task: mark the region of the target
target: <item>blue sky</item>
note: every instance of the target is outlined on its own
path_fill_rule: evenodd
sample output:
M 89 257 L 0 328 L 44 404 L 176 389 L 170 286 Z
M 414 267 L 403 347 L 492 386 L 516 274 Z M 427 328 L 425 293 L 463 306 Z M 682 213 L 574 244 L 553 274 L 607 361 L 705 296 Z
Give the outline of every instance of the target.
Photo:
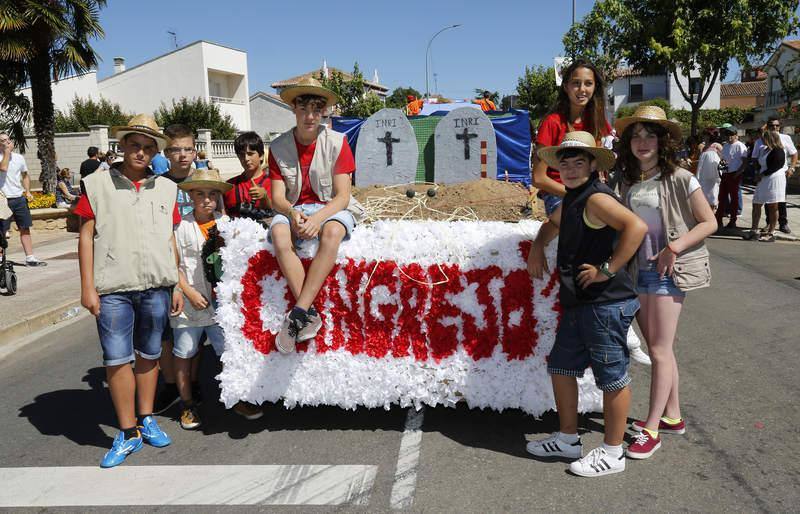
M 378 70 L 381 82 L 390 88 L 409 85 L 425 93 L 425 51 L 429 38 L 444 26 L 461 23 L 461 27 L 439 34 L 431 48 L 433 66 L 430 76 L 430 90 L 452 98 L 470 98 L 477 87 L 499 91 L 503 95 L 512 93 L 526 65 L 551 65 L 553 57 L 562 53 L 561 39 L 571 23 L 572 2 L 565 0 L 500 0 L 488 2 L 441 0 L 390 2 L 385 0 L 311 1 L 236 0 L 154 1 L 150 0 L 124 1 L 111 0 L 99 16 L 107 36 L 93 44 L 102 59 L 98 69 L 101 78 L 112 74 L 114 56 L 123 56 L 130 67 L 175 49 L 169 31 L 175 31 L 179 47 L 203 39 L 247 51 L 250 93 L 260 90 L 274 92 L 268 84 L 314 69 L 326 59 L 328 64 L 349 71 L 357 60 L 366 78 L 371 79 L 374 69 Z M 576 0 L 576 19 L 580 19 L 593 5 L 593 0 Z

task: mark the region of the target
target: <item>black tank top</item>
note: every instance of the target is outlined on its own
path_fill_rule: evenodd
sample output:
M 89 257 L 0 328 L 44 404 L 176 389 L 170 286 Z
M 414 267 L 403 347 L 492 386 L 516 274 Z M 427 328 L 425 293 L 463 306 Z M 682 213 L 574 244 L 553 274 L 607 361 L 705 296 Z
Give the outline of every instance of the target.
M 610 258 L 616 245 L 617 231 L 609 226 L 598 229 L 589 228 L 584 221 L 584 211 L 589 197 L 596 193 L 607 194 L 620 201 L 611 189 L 600 181 L 596 172 L 586 183 L 575 189 L 568 189 L 562 204 L 562 208 L 558 247 L 557 262 L 560 275 L 560 301 L 563 307 L 570 307 L 582 304 L 624 300 L 637 296 L 633 283 L 625 267 L 621 268 L 614 278 L 582 288 L 576 283 L 581 264 L 601 265 Z

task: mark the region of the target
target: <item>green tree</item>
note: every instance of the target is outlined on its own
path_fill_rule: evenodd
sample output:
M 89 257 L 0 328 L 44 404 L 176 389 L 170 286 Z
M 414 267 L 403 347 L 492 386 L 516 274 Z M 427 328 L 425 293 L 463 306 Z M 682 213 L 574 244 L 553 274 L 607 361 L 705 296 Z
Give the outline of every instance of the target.
M 56 111 L 55 126 L 56 132 L 73 132 L 88 131 L 91 125 L 99 125 L 118 126 L 125 125 L 135 115 L 123 111 L 119 104 L 113 103 L 102 97 L 98 102 L 90 98 L 84 99 L 75 96 L 66 112 Z
M 23 94 L 18 91 L 19 85 L 25 82 L 23 66 L 0 59 L 0 70 L 4 70 L 0 77 L 0 131 L 7 132 L 21 153 L 26 151 L 26 141 L 24 136 L 30 115 L 31 105 L 29 99 Z M 15 77 L 13 73 L 17 73 L 20 75 Z
M 417 98 L 421 98 L 421 93 L 412 87 L 400 87 L 393 90 L 391 95 L 388 96 L 386 100 L 386 107 L 402 109 L 408 104 L 407 96 L 411 95 Z
M 538 66 L 534 67 L 526 67 L 523 76 L 518 78 L 517 92 L 518 98 L 517 108 L 528 110 L 531 119 L 537 126 L 539 121 L 543 117 L 555 103 L 558 95 L 558 89 L 555 83 L 555 76 L 553 67 Z
M 342 116 L 367 117 L 384 107 L 384 103 L 375 93 L 367 92 L 363 75 L 360 70 L 357 61 L 354 65 L 352 74 L 348 77 L 337 70 L 333 70 L 327 78 L 321 72 L 318 78 L 323 85 L 336 93 L 339 98 L 339 102 L 337 106 L 338 114 Z
M 162 104 L 155 113 L 155 118 L 160 127 L 166 127 L 173 124 L 184 124 L 196 132 L 199 128 L 210 129 L 213 139 L 233 139 L 237 131 L 232 118 L 229 114 L 223 114 L 217 104 L 207 102 L 200 98 L 190 98 L 183 97 L 177 101 L 173 100 L 171 106 Z
M 623 53 L 618 40 L 615 36 L 613 21 L 618 12 L 616 4 L 610 4 L 605 10 L 593 9 L 579 22 L 575 23 L 565 35 L 562 40 L 567 56 L 574 58 L 579 57 L 590 61 L 601 71 L 608 85 L 610 85 L 616 77 L 622 61 Z
M 799 2 L 795 0 L 727 0 L 715 3 L 687 0 L 599 0 L 581 23 L 590 28 L 589 42 L 601 42 L 600 46 L 610 57 L 624 59 L 629 66 L 645 73 L 668 72 L 678 83 L 681 94 L 691 107 L 691 135 L 697 134 L 699 114 L 716 81 L 726 76 L 730 59 L 736 59 L 744 68 L 750 62 L 772 52 L 781 40 L 796 29 L 798 22 L 796 11 Z M 699 79 L 692 90 L 683 87 L 678 80 L 679 76 L 690 76 L 690 73 Z
M 0 69 L 3 76 L 1 92 L 3 98 L 0 107 L 11 105 L 13 110 L 10 120 L 15 138 L 20 141 L 21 132 L 20 128 L 27 116 L 23 111 L 26 105 L 17 95 L 6 97 L 11 88 L 17 89 L 29 81 L 31 89 L 33 121 L 42 168 L 41 180 L 45 193 L 53 193 L 56 184 L 54 139 L 55 111 L 52 100 L 51 80 L 58 79 L 73 73 L 83 73 L 97 65 L 97 56 L 90 44 L 91 39 L 103 37 L 104 33 L 99 21 L 99 10 L 107 4 L 105 0 L 56 0 L 45 1 L 23 0 L 3 0 L 0 4 Z

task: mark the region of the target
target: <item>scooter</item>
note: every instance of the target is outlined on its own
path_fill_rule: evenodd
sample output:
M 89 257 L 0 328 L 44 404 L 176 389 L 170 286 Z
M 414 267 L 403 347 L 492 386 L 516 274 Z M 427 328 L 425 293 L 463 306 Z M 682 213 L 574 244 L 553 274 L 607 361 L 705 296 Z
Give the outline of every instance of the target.
M 0 251 L 2 254 L 0 257 L 0 289 L 4 289 L 10 295 L 16 294 L 17 290 L 17 277 L 14 268 L 13 262 L 7 259 L 7 252 L 8 244 L 5 232 L 0 227 Z

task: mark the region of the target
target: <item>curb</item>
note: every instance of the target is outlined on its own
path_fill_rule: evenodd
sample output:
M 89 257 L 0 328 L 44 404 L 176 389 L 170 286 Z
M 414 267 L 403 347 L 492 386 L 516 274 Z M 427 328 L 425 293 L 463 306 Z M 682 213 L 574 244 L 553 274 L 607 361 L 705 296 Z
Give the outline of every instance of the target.
M 74 318 L 75 316 L 64 317 L 66 312 L 72 308 L 82 308 L 79 300 L 73 300 L 48 309 L 30 314 L 23 319 L 7 327 L 0 327 L 0 341 L 4 341 L 0 345 L 3 346 L 7 343 L 13 343 L 20 339 L 24 338 L 50 326 Z

